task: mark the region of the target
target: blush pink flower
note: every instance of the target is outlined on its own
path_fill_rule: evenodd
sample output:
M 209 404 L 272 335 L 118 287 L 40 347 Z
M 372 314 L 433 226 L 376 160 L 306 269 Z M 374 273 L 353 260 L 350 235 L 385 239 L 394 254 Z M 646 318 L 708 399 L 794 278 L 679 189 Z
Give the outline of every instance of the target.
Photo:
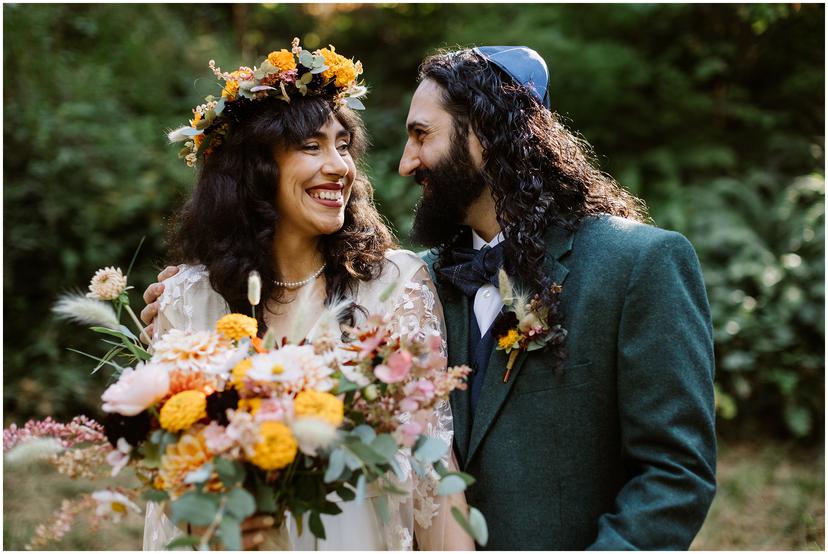
M 378 331 L 373 335 L 369 336 L 361 341 L 356 345 L 359 353 L 358 355 L 359 359 L 364 359 L 374 352 L 379 345 L 380 345 L 385 338 L 385 335 Z
M 118 381 L 105 390 L 101 397 L 104 402 L 102 408 L 106 412 L 113 412 L 126 416 L 135 416 L 151 405 L 160 400 L 167 394 L 170 386 L 169 376 L 166 368 L 156 364 L 148 363 L 139 363 L 135 369 L 127 368 L 122 374 Z
M 408 375 L 412 366 L 412 355 L 408 351 L 402 350 L 390 355 L 384 364 L 377 366 L 374 370 L 375 375 L 383 382 L 388 383 L 396 383 L 404 380 Z
M 422 427 L 417 421 L 412 421 L 407 423 L 406 423 L 399 426 L 396 431 L 396 438 L 404 447 L 412 447 L 415 443 L 422 431 Z
M 427 402 L 433 398 L 435 391 L 435 384 L 428 380 L 423 378 L 407 383 L 404 388 L 404 393 L 411 399 L 421 402 Z
M 419 409 L 419 405 L 418 401 L 410 397 L 407 397 L 399 402 L 399 406 L 403 411 L 411 413 L 415 412 Z

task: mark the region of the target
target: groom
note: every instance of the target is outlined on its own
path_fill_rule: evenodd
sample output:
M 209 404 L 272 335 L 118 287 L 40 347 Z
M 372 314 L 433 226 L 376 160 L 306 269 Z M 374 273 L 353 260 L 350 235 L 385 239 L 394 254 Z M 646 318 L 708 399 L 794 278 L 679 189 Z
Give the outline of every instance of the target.
M 702 524 L 715 492 L 715 452 L 712 333 L 709 307 L 696 254 L 683 236 L 640 223 L 645 219 L 643 204 L 590 164 L 585 145 L 564 128 L 550 108 L 547 65 L 537 53 L 525 47 L 482 47 L 435 55 L 424 61 L 407 120 L 408 140 L 399 167 L 401 176 L 411 176 L 424 188 L 413 226 L 413 239 L 434 248 L 426 257 L 446 313 L 449 365 L 469 364 L 473 369 L 468 390 L 452 393 L 456 453 L 460 466 L 477 480 L 467 491 L 468 502 L 485 514 L 490 531 L 489 550 L 560 550 L 687 549 Z M 538 294 L 530 314 L 540 316 L 550 331 L 544 335 L 545 348 L 529 352 L 518 348 L 513 359 L 497 346 L 520 327 L 503 305 L 496 273 L 502 266 L 521 289 Z M 148 304 L 157 298 L 161 284 L 155 284 L 144 293 Z M 155 316 L 152 303 L 141 314 L 147 323 Z M 166 278 L 176 271 L 169 267 L 158 278 Z
M 449 365 L 468 364 L 473 368 L 469 389 L 452 393 L 456 454 L 461 468 L 477 479 L 467 491 L 468 502 L 485 514 L 491 535 L 487 548 L 497 550 L 564 550 L 687 549 L 703 522 L 715 492 L 714 367 L 711 316 L 699 264 L 692 246 L 683 236 L 640 223 L 645 219 L 644 205 L 590 163 L 585 145 L 564 128 L 550 108 L 547 65 L 537 53 L 528 48 L 492 46 L 437 54 L 424 61 L 407 120 L 408 140 L 399 167 L 400 175 L 413 177 L 424 189 L 417 208 L 412 239 L 434 248 L 426 257 L 445 310 Z M 523 289 L 538 294 L 534 312 L 547 315 L 546 348 L 529 352 L 519 348 L 512 363 L 502 347 L 517 321 L 503 306 L 496 274 L 501 265 Z

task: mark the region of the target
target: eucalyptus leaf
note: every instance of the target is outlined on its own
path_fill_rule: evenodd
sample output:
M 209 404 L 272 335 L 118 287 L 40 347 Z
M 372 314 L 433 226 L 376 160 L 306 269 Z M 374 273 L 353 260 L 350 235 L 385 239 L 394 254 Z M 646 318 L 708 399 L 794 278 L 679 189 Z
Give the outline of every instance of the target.
M 256 508 L 258 512 L 267 513 L 272 513 L 276 512 L 277 508 L 273 490 L 259 475 L 254 473 L 254 481 L 256 504 Z
M 448 450 L 448 445 L 443 441 L 435 437 L 427 437 L 423 442 L 416 450 L 414 454 L 417 459 L 425 463 L 430 464 L 442 458 Z
M 277 340 L 276 332 L 273 328 L 269 328 L 265 335 L 263 339 L 263 348 L 268 351 L 273 349 L 275 347 Z
M 196 469 L 187 473 L 184 478 L 184 483 L 189 484 L 204 483 L 209 479 L 212 472 L 212 464 L 208 463 Z
M 220 115 L 222 113 L 225 106 L 225 100 L 222 96 L 217 102 L 217 104 L 214 110 L 216 114 L 216 115 Z
M 484 546 L 488 543 L 488 530 L 485 518 L 479 510 L 473 507 L 470 507 L 469 512 L 469 523 L 472 529 L 474 538 L 479 545 Z
M 169 499 L 169 494 L 165 491 L 160 490 L 156 489 L 146 489 L 142 494 L 142 498 L 148 501 L 159 503 L 163 502 Z
M 313 78 L 313 74 L 309 72 L 302 75 L 302 77 L 297 81 L 306 86 L 311 82 Z
M 228 489 L 243 481 L 245 477 L 245 472 L 244 468 L 240 463 L 226 459 L 227 458 L 217 457 L 214 461 L 215 468 L 218 475 L 224 485 Z
M 345 463 L 349 470 L 354 471 L 358 470 L 362 467 L 362 463 L 360 459 L 351 452 L 346 450 L 344 453 L 344 457 Z
M 358 385 L 348 380 L 344 376 L 340 376 L 339 382 L 337 386 L 337 394 L 344 394 L 348 392 L 354 391 L 359 389 Z
M 441 479 L 438 485 L 437 490 L 438 495 L 443 496 L 454 494 L 466 490 L 466 484 L 463 479 L 456 475 L 448 475 Z
M 243 488 L 235 487 L 227 496 L 227 501 L 226 508 L 229 513 L 241 520 L 253 514 L 256 509 L 256 503 L 253 495 Z
M 349 96 L 345 98 L 345 102 L 348 107 L 355 110 L 364 110 L 365 106 L 358 98 Z
M 377 497 L 376 502 L 376 506 L 381 518 L 383 524 L 388 524 L 390 520 L 390 515 L 388 503 L 388 498 L 385 494 Z
M 240 523 L 241 519 L 228 514 L 224 514 L 219 524 L 218 533 L 220 539 L 225 550 L 238 551 L 242 549 L 242 536 Z
M 199 545 L 201 539 L 198 536 L 184 535 L 174 539 L 168 543 L 165 547 L 166 550 L 174 550 L 180 548 L 191 548 L 193 549 Z
M 174 523 L 187 522 L 196 525 L 208 525 L 215 519 L 218 509 L 218 502 L 215 496 L 203 493 L 195 492 L 189 492 L 174 500 L 171 505 L 172 519 Z
M 360 425 L 353 429 L 351 433 L 359 437 L 362 442 L 366 444 L 370 444 L 376 436 L 376 432 L 369 426 L 365 425 Z
M 315 67 L 311 70 L 311 74 L 319 74 L 329 69 L 327 65 L 323 65 L 321 66 Z
M 398 449 L 396 440 L 391 435 L 386 433 L 377 436 L 371 443 L 371 448 L 383 457 L 386 463 L 395 456 Z
M 307 68 L 310 69 L 313 67 L 314 57 L 312 53 L 308 51 L 303 49 L 299 55 L 299 62 Z
M 387 462 L 384 456 L 377 452 L 370 446 L 361 442 L 355 442 L 348 445 L 348 448 L 365 463 L 374 464 L 381 464 Z
M 356 497 L 355 502 L 359 503 L 363 502 L 365 498 L 366 486 L 366 479 L 365 475 L 360 475 L 357 481 L 356 492 Z
M 324 483 L 330 483 L 339 479 L 345 468 L 345 455 L 342 449 L 336 449 L 331 454 L 329 460 L 329 464 L 324 476 Z

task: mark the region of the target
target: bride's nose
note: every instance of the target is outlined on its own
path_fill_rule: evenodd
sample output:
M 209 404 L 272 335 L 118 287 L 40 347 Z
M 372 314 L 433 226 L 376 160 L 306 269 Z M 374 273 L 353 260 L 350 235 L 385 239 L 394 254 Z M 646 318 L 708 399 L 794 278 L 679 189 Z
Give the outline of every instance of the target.
M 323 174 L 328 175 L 336 176 L 340 178 L 347 176 L 349 169 L 348 164 L 338 150 L 334 149 L 329 151 L 325 158 L 322 169 Z

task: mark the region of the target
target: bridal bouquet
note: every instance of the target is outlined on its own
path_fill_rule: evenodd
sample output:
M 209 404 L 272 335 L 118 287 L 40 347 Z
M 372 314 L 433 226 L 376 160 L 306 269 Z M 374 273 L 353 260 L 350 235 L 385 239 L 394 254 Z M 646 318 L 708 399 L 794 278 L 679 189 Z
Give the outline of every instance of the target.
M 389 316 L 373 315 L 361 325 L 341 331 L 334 308 L 323 316 L 322 332 L 312 342 L 279 340 L 270 332 L 259 338 L 256 319 L 235 312 L 220 319 L 213 330 L 196 332 L 170 331 L 154 343 L 151 354 L 141 347 L 136 335 L 112 322 L 107 333 L 120 339 L 98 363 L 115 368 L 115 380 L 102 394 L 103 425 L 87 419 L 72 423 L 87 428 L 80 440 L 66 440 L 67 431 L 33 422 L 22 429 L 9 429 L 5 442 L 19 450 L 52 439 L 54 464 L 72 476 L 89 476 L 82 469 L 105 457 L 115 474 L 131 466 L 143 484 L 140 490 L 107 490 L 92 495 L 99 517 L 137 511 L 137 498 L 168 503 L 170 519 L 181 527 L 196 526 L 206 529 L 199 535 L 184 535 L 168 545 L 241 549 L 241 522 L 251 514 L 271 514 L 279 527 L 289 511 L 302 529 L 304 521 L 316 537 L 326 537 L 320 514 L 336 514 L 342 510 L 327 497 L 333 492 L 343 501 L 362 501 L 368 485 L 379 488 L 378 508 L 383 519 L 389 519 L 387 494 L 407 494 L 400 486 L 409 465 L 418 476 L 439 479 L 438 494 L 458 493 L 474 481 L 468 474 L 449 471 L 442 461 L 451 446 L 427 432 L 429 418 L 454 388 L 463 388 L 468 367 L 445 368 L 440 337 L 418 337 L 395 333 Z M 487 541 L 483 516 L 472 507 L 467 517 L 454 507 L 452 516 L 482 545 Z M 42 544 L 58 521 L 66 521 L 75 512 L 64 506 L 52 523 L 36 531 Z M 131 356 L 137 363 L 125 368 L 114 361 L 117 354 Z M 121 299 L 126 287 L 124 278 L 110 294 L 110 299 Z

